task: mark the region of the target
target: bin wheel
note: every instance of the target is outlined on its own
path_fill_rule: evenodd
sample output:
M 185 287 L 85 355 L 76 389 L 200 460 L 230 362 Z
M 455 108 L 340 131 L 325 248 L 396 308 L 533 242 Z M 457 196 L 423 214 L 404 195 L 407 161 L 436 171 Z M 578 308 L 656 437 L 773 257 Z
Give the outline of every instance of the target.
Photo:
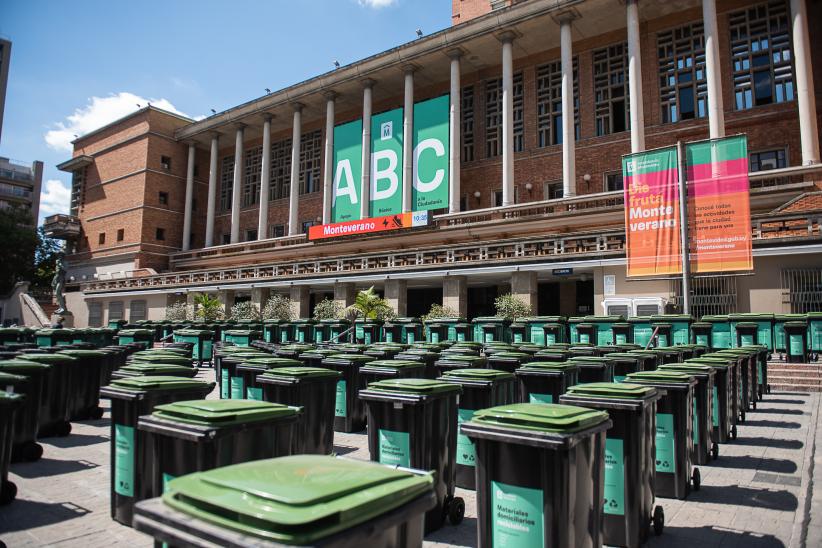
M 6 505 L 12 502 L 16 498 L 17 490 L 17 486 L 13 482 L 7 481 L 2 482 L 2 487 L 0 497 L 0 506 Z
M 464 500 L 460 497 L 454 497 L 449 502 L 447 508 L 448 518 L 452 525 L 459 525 L 463 520 L 465 512 L 465 505 Z
M 745 410 L 741 410 L 743 411 L 740 411 L 740 422 L 742 422 L 744 423 L 746 419 L 746 414 Z
M 22 457 L 24 461 L 29 462 L 33 462 L 38 460 L 42 457 L 43 451 L 43 446 L 35 442 L 28 442 L 24 447 L 22 451 Z
M 771 386 L 769 383 L 766 387 L 766 393 L 769 394 L 771 393 Z
M 98 420 L 102 418 L 104 414 L 104 410 L 100 407 L 96 407 L 92 409 L 91 409 L 89 413 L 89 417 L 94 420 Z
M 694 491 L 699 491 L 701 484 L 701 476 L 700 472 L 698 468 L 694 468 L 691 479 L 692 485 Z
M 664 511 L 661 506 L 656 506 L 653 512 L 652 520 L 652 524 L 655 535 L 658 536 L 662 535 L 664 528 L 665 520 Z
M 733 440 L 737 439 L 737 426 L 735 425 L 733 425 L 731 429 L 731 436 Z
M 756 410 L 757 405 L 756 404 L 756 398 L 753 398 L 751 402 L 751 404 L 752 410 Z
M 57 426 L 55 430 L 55 434 L 60 437 L 64 437 L 69 435 L 72 430 L 72 424 L 68 421 L 64 421 Z
M 719 444 L 713 442 L 711 450 L 711 455 L 713 460 L 717 460 L 719 455 Z

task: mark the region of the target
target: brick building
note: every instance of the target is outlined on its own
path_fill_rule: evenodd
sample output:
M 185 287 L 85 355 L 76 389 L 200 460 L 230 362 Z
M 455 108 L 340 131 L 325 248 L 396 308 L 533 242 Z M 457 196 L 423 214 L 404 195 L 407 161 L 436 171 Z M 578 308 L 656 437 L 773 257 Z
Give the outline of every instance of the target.
M 822 305 L 822 261 L 819 257 L 820 234 L 819 95 L 822 91 L 822 37 L 808 31 L 808 22 L 822 20 L 820 0 L 684 0 L 679 2 L 598 0 L 452 0 L 452 27 L 195 122 L 149 107 L 76 140 L 73 158 L 59 167 L 72 173 L 72 217 L 62 217 L 59 232 L 78 234 L 70 260 L 73 289 L 69 303 L 79 323 L 98 324 L 114 317 L 160 319 L 166 304 L 198 291 L 219 293 L 226 304 L 242 298 L 262 303 L 271 292 L 290 293 L 305 317 L 322 295 L 349 302 L 356 288 L 376 285 L 403 315 L 423 314 L 434 301 L 450 305 L 469 317 L 489 313 L 496 294 L 509 290 L 530 301 L 538 314 L 644 313 L 678 305 L 682 297 L 678 280 L 626 280 L 621 158 L 625 154 L 686 141 L 743 133 L 748 134 L 755 269 L 753 275 L 694 278 L 692 290 L 695 312 L 789 311 Z M 326 243 L 308 241 L 307 227 L 332 222 L 333 127 L 361 118 L 368 129 L 371 117 L 403 106 L 403 127 L 412 128 L 414 104 L 447 94 L 450 100 L 449 207 L 434 211 L 430 226 L 390 234 L 342 238 Z M 362 166 L 362 196 L 368 197 L 370 161 Z M 409 190 L 414 174 L 406 161 L 401 186 Z M 405 138 L 403 156 L 411 158 L 411 139 Z

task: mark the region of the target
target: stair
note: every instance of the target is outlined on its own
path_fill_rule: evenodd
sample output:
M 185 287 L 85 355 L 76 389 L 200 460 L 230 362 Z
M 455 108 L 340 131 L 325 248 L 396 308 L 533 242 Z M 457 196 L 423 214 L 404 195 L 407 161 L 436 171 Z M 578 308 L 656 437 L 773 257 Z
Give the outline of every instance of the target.
M 772 390 L 783 391 L 791 391 L 822 392 L 822 363 L 815 363 L 805 364 L 778 362 L 770 362 L 768 365 L 768 382 Z

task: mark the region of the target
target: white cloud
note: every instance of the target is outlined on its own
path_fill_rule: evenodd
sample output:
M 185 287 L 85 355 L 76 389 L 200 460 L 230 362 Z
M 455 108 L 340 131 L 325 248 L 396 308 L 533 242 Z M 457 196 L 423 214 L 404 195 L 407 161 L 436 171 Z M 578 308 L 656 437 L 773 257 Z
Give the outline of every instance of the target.
M 76 138 L 101 127 L 137 110 L 139 105 L 144 108 L 149 102 L 154 106 L 184 116 L 188 116 L 179 110 L 169 101 L 165 99 L 147 99 L 129 92 L 121 92 L 107 97 L 91 97 L 86 106 L 75 109 L 74 113 L 66 117 L 65 121 L 55 123 L 54 128 L 48 131 L 44 137 L 47 144 L 50 148 L 63 152 L 72 152 L 71 142 Z
M 359 5 L 363 7 L 372 8 L 378 9 L 388 7 L 396 4 L 398 0 L 357 0 Z
M 42 189 L 40 201 L 40 213 L 41 217 L 59 213 L 68 213 L 70 205 L 70 188 L 60 180 L 52 179 L 48 179 Z

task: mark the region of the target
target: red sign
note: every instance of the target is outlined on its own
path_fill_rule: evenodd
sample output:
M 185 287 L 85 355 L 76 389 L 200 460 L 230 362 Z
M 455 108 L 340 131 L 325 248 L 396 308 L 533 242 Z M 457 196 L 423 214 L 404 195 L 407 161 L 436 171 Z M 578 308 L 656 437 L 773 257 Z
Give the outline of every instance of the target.
M 347 236 L 359 235 L 392 231 L 416 227 L 427 226 L 429 222 L 429 211 L 419 211 L 352 221 L 313 226 L 309 228 L 308 240 L 316 240 Z

